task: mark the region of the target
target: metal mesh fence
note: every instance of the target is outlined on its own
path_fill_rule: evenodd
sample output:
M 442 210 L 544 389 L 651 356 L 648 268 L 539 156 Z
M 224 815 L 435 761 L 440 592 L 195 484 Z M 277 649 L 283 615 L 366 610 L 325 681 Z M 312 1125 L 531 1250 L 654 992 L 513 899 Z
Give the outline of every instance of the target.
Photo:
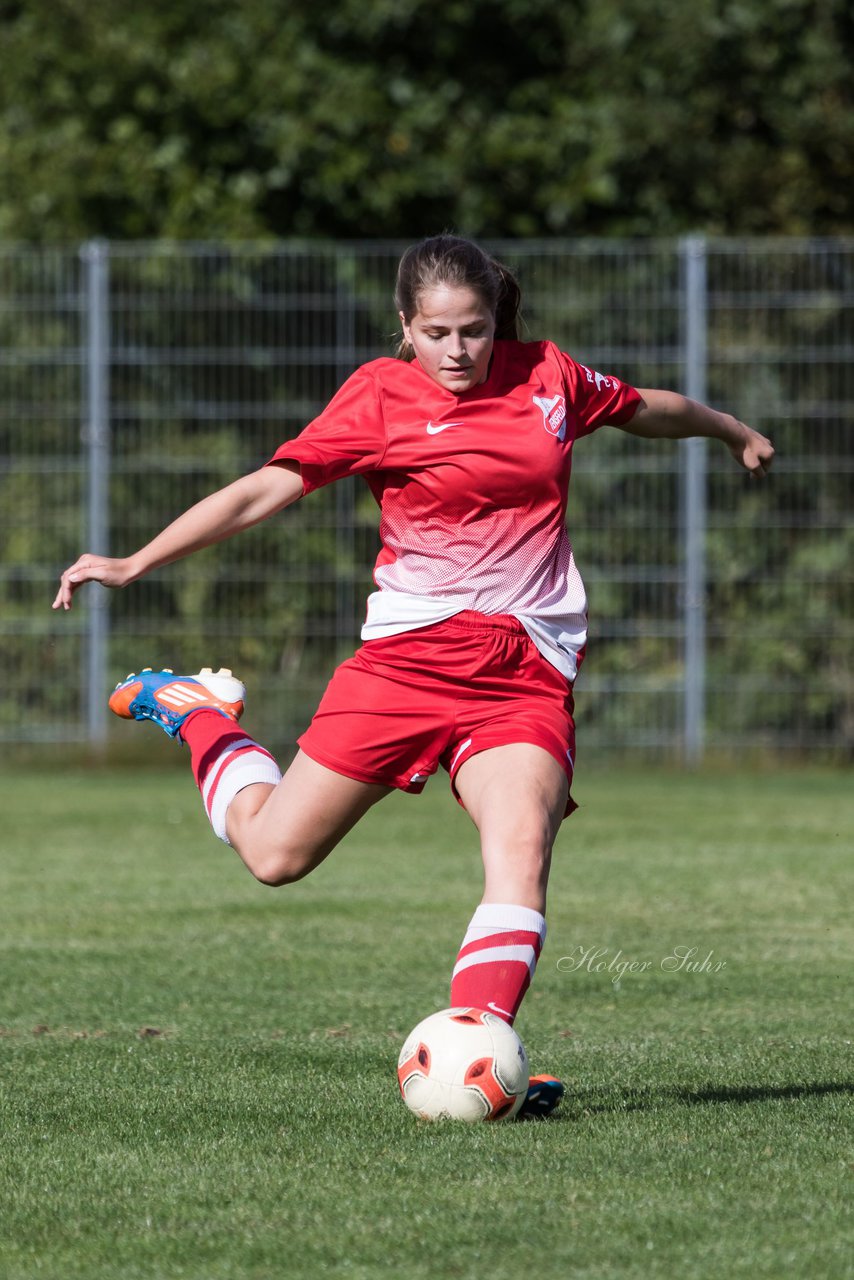
M 102 741 L 110 734 L 104 698 L 116 679 L 141 666 L 231 665 L 250 686 L 248 725 L 263 741 L 284 751 L 308 721 L 335 663 L 356 645 L 377 544 L 377 510 L 365 487 L 340 482 L 237 538 L 156 573 L 118 594 L 88 587 L 69 616 L 50 613 L 58 572 L 83 549 L 126 555 L 193 501 L 267 459 L 282 440 L 298 433 L 358 363 L 390 352 L 396 324 L 390 293 L 401 244 L 277 244 L 270 247 L 92 243 L 68 251 L 11 249 L 0 252 L 0 641 L 5 679 L 0 702 L 0 741 Z M 602 430 L 576 448 L 569 511 L 569 529 L 592 604 L 589 653 L 577 687 L 581 747 L 655 747 L 699 758 L 705 748 L 851 748 L 853 743 L 851 421 L 854 403 L 854 242 L 686 240 L 679 241 L 510 242 L 491 246 L 520 274 L 529 337 L 549 336 L 583 362 L 641 386 L 672 386 L 731 410 L 773 438 L 780 454 L 771 480 L 757 486 L 714 442 L 643 442 L 618 431 Z

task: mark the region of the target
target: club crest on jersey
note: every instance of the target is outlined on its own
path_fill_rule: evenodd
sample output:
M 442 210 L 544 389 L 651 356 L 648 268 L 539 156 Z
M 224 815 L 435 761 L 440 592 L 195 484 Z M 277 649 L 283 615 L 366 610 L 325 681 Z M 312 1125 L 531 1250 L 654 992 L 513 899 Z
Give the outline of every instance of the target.
M 543 423 L 546 430 L 551 434 L 557 437 L 560 441 L 564 440 L 566 429 L 566 418 L 567 414 L 565 398 L 562 394 L 554 397 L 536 396 L 531 398 L 541 411 L 543 415 Z

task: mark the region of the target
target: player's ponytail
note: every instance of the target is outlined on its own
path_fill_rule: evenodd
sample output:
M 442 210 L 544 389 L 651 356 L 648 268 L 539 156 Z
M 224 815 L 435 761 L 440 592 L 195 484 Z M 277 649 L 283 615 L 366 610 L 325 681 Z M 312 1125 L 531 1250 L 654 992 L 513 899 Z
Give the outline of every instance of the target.
M 496 327 L 495 339 L 508 339 L 517 340 L 519 336 L 519 315 L 521 303 L 521 291 L 517 280 L 506 266 L 494 259 L 490 259 L 491 264 L 501 277 L 501 286 L 495 311 Z
M 408 323 L 417 312 L 420 295 L 426 290 L 441 286 L 470 288 L 479 295 L 495 318 L 497 339 L 517 339 L 521 296 L 519 285 L 509 269 L 488 255 L 477 244 L 461 237 L 445 234 L 426 239 L 406 250 L 400 261 L 395 292 L 395 304 Z M 404 337 L 399 343 L 396 354 L 399 359 L 411 361 L 416 353 Z

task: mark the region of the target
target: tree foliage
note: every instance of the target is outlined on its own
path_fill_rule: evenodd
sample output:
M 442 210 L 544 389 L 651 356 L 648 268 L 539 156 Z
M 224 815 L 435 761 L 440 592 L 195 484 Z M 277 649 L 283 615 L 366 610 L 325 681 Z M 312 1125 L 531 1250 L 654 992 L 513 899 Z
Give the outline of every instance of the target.
M 205 238 L 414 236 L 452 225 L 481 236 L 674 233 L 691 227 L 726 233 L 831 233 L 854 230 L 854 12 L 847 0 L 552 0 L 447 0 L 437 7 L 418 0 L 241 0 L 145 0 L 136 6 L 110 0 L 11 0 L 0 5 L 0 237 L 52 241 L 92 236 Z

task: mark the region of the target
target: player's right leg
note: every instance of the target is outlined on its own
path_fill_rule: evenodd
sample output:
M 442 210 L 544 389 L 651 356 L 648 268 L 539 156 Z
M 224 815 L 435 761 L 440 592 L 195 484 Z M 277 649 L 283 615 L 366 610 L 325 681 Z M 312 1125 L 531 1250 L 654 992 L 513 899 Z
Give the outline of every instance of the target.
M 234 847 L 251 872 L 263 883 L 280 886 L 303 877 L 319 864 L 368 809 L 392 790 L 389 786 L 359 782 L 323 766 L 300 752 L 283 778 L 273 757 L 237 727 L 246 690 L 228 671 L 212 672 L 205 668 L 194 676 L 177 676 L 170 671 L 144 671 L 120 683 L 109 700 L 112 711 L 125 718 L 154 721 L 165 733 L 189 745 L 194 775 L 215 834 Z

